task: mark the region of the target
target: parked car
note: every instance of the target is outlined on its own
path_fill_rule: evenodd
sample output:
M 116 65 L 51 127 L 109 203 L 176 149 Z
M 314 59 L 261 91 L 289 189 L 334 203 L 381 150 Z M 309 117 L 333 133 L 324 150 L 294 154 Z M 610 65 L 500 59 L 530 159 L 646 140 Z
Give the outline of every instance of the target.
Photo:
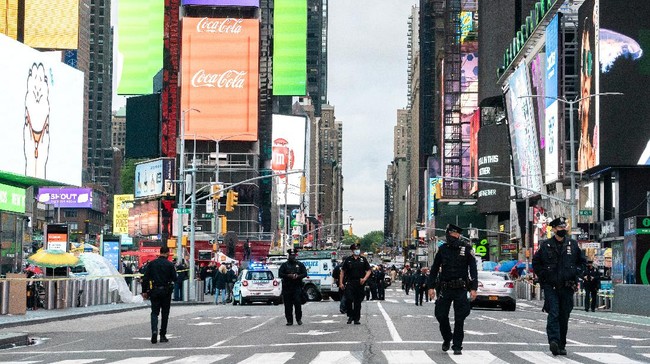
M 478 287 L 476 299 L 472 302 L 472 306 L 493 307 L 500 307 L 506 311 L 516 311 L 516 293 L 514 281 L 510 280 L 508 274 L 504 272 L 500 272 L 478 271 Z
M 263 265 L 253 265 L 248 268 L 241 271 L 236 282 L 233 287 L 233 305 L 242 305 L 254 302 L 262 302 L 270 304 L 272 303 L 276 305 L 282 302 L 281 292 L 282 292 L 281 280 L 277 278 L 271 269 Z

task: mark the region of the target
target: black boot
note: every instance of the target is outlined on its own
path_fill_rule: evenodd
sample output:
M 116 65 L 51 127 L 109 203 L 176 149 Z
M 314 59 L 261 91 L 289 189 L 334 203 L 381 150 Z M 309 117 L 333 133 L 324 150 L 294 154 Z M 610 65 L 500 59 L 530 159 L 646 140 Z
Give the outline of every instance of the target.
M 156 332 L 152 332 L 151 341 L 152 344 L 156 344 L 157 342 L 158 333 Z

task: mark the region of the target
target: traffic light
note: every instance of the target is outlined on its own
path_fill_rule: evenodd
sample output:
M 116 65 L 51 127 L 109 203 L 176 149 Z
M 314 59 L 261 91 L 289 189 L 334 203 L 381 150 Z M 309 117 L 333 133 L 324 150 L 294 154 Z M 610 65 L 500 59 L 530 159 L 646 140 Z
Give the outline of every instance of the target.
M 218 200 L 221 196 L 221 191 L 220 193 L 221 187 L 221 185 L 216 183 L 211 185 L 210 197 L 214 200 Z
M 303 174 L 300 179 L 300 193 L 302 194 L 306 193 L 306 178 Z
M 226 209 L 227 212 L 231 212 L 234 211 L 234 206 L 235 208 L 238 204 L 238 193 L 231 190 L 229 190 L 227 194 Z
M 227 229 L 227 217 L 223 215 L 221 215 L 219 216 L 220 222 L 220 230 L 221 234 L 226 234 L 228 230 Z

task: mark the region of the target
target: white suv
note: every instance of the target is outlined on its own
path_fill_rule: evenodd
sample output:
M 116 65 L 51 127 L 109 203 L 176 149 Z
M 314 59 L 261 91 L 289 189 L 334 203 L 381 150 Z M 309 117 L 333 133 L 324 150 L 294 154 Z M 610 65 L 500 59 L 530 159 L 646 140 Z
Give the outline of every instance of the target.
M 241 304 L 242 305 L 254 302 L 261 302 L 272 303 L 276 305 L 282 302 L 281 292 L 282 292 L 281 280 L 275 277 L 274 273 L 267 266 L 261 265 L 254 265 L 246 269 L 241 270 L 238 279 L 234 285 L 233 290 L 233 305 Z

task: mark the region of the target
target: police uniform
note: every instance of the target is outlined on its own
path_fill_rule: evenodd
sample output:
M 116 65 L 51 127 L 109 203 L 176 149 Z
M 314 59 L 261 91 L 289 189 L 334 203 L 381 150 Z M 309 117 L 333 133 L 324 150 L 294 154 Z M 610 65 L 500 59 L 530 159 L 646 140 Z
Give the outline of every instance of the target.
M 594 312 L 597 304 L 597 294 L 600 287 L 600 279 L 601 281 L 600 273 L 597 268 L 593 267 L 593 261 L 588 261 L 587 263 L 588 265 L 583 276 L 583 284 L 585 292 L 585 311 L 589 311 L 590 308 L 592 312 Z M 589 265 L 592 265 L 590 268 Z
M 171 299 L 174 283 L 177 278 L 177 274 L 173 264 L 168 259 L 169 248 L 165 246 L 160 249 L 161 255 L 147 265 L 142 282 L 142 291 L 148 295 L 151 301 L 151 329 L 152 333 L 151 342 L 156 344 L 158 332 L 158 316 L 161 310 L 162 312 L 160 331 L 160 342 L 167 342 L 166 334 L 170 309 Z
M 302 296 L 302 279 L 307 276 L 306 268 L 303 263 L 295 259 L 295 252 L 291 250 L 288 250 L 289 259 L 279 267 L 278 275 L 282 280 L 282 293 L 285 310 L 285 317 L 287 321 L 286 325 L 293 325 L 293 312 L 295 306 L 295 317 L 298 325 L 302 325 L 301 294 Z
M 470 302 L 467 296 L 468 290 L 476 291 L 478 286 L 476 261 L 471 246 L 450 235 L 451 232 L 461 233 L 462 229 L 450 223 L 447 227 L 447 242 L 438 249 L 427 282 L 428 290 L 435 289 L 440 293 L 435 303 L 435 315 L 440 325 L 440 329 L 443 340 L 442 351 L 447 351 L 453 339 L 452 349 L 456 355 L 461 354 L 462 344 L 464 337 L 464 321 L 471 311 Z M 452 334 L 449 317 L 449 312 L 453 301 L 454 309 L 454 329 Z
M 553 355 L 566 355 L 566 338 L 570 313 L 573 308 L 573 296 L 577 286 L 578 278 L 584 270 L 586 261 L 576 241 L 570 238 L 565 230 L 566 224 L 566 218 L 560 217 L 550 222 L 549 226 L 557 230 L 554 236 L 539 243 L 539 249 L 535 252 L 532 262 L 533 270 L 537 277 L 544 293 L 544 311 L 548 312 L 546 329 L 550 349 Z
M 345 259 L 342 265 L 342 270 L 345 287 L 346 311 L 348 315 L 348 324 L 351 324 L 354 320 L 354 324 L 360 324 L 361 306 L 364 295 L 364 284 L 361 280 L 370 276 L 371 270 L 370 264 L 366 258 L 359 255 L 351 255 Z M 357 246 L 353 243 L 351 250 L 356 250 Z

